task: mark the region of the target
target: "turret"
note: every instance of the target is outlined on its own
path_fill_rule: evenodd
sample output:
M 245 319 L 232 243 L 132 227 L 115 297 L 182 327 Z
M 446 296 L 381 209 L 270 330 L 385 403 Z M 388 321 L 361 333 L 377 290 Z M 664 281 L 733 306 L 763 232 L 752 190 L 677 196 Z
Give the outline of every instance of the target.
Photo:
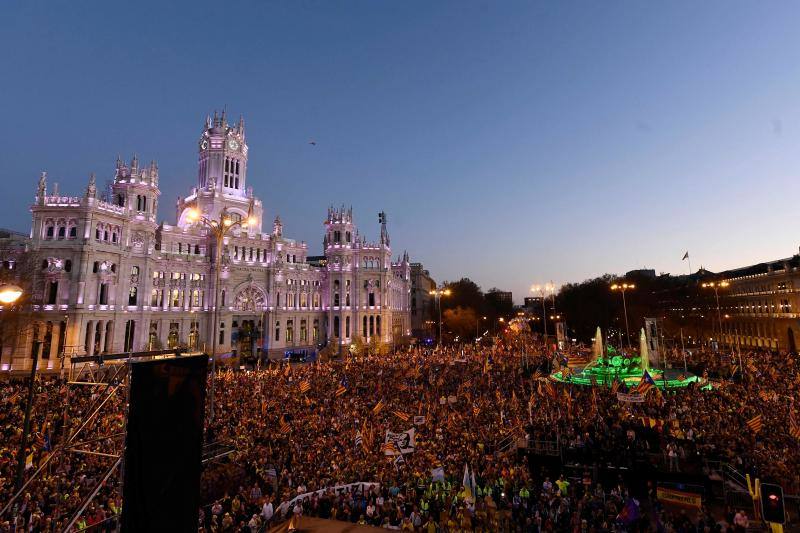
M 97 190 L 96 185 L 96 179 L 95 174 L 93 171 L 90 175 L 89 180 L 85 194 L 86 198 L 92 198 L 92 199 L 96 198 L 96 194 Z

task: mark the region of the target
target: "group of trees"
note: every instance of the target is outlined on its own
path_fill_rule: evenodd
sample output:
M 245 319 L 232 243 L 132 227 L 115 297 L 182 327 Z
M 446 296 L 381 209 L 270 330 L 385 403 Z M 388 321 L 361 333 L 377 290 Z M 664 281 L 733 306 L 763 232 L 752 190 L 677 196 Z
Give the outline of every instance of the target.
M 441 298 L 443 329 L 444 337 L 454 338 L 458 337 L 463 340 L 473 339 L 477 336 L 481 336 L 487 331 L 491 333 L 496 330 L 500 318 L 507 319 L 514 315 L 513 304 L 490 296 L 499 289 L 491 289 L 486 293 L 473 281 L 466 277 L 454 282 L 444 282 L 445 289 L 449 289 L 450 294 Z
M 699 336 L 711 326 L 711 321 L 716 315 L 713 293 L 701 289 L 700 283 L 711 273 L 699 273 L 691 276 L 649 275 L 645 273 L 632 273 L 623 277 L 607 274 L 578 283 L 565 284 L 554 299 L 558 311 L 565 319 L 570 337 L 586 342 L 593 337 L 598 326 L 603 330 L 604 334 L 617 339 L 626 335 L 625 311 L 621 292 L 610 290 L 613 283 L 623 281 L 636 287 L 625 292 L 625 303 L 632 343 L 636 345 L 640 329 L 644 326 L 644 318 L 661 318 L 663 332 L 668 336 L 677 336 L 682 328 L 684 335 Z
M 711 328 L 716 315 L 713 293 L 701 288 L 701 283 L 713 278 L 713 274 L 704 271 L 688 276 L 655 275 L 645 271 L 628 273 L 625 277 L 607 274 L 580 282 L 563 285 L 554 299 L 546 299 L 545 304 L 548 333 L 552 336 L 555 331 L 551 317 L 557 313 L 566 324 L 568 335 L 583 343 L 593 339 L 598 325 L 613 342 L 623 341 L 626 334 L 625 311 L 626 306 L 632 345 L 636 343 L 645 318 L 654 317 L 661 319 L 664 334 L 677 338 L 681 330 L 686 337 L 700 337 Z M 475 282 L 466 277 L 456 281 L 444 283 L 450 294 L 441 298 L 444 338 L 470 340 L 487 332 L 491 334 L 498 331 L 502 324 L 499 319 L 507 320 L 516 315 L 513 305 L 490 295 L 498 289 L 491 289 L 484 293 Z M 530 324 L 533 331 L 542 331 L 542 308 L 538 306 L 528 311 L 536 320 Z M 610 286 L 623 281 L 636 287 L 625 292 L 625 306 L 620 292 L 612 290 Z

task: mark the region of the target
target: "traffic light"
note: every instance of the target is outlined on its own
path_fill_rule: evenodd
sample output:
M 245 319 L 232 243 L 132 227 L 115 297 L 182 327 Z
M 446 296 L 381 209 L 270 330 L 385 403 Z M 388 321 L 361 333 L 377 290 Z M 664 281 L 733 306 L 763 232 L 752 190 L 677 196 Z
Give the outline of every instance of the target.
M 780 485 L 765 483 L 761 483 L 760 487 L 761 495 L 762 516 L 765 521 L 775 523 L 781 524 L 785 523 L 785 515 L 783 491 Z

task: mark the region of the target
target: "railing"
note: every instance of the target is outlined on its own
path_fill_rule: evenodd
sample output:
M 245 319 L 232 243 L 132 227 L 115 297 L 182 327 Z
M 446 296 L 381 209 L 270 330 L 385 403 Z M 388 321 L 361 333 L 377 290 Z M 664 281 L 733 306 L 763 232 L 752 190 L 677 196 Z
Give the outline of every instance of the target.
M 559 441 L 551 441 L 527 439 L 527 450 L 536 455 L 559 457 L 561 456 L 561 447 Z

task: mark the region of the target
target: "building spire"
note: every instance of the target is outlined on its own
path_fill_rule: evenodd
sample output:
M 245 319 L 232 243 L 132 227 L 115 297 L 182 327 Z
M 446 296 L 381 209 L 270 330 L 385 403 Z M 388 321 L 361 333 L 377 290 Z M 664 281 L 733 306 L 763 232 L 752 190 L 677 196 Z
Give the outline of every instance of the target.
M 86 191 L 86 198 L 96 198 L 96 177 L 93 171 L 90 175 L 89 180 Z

